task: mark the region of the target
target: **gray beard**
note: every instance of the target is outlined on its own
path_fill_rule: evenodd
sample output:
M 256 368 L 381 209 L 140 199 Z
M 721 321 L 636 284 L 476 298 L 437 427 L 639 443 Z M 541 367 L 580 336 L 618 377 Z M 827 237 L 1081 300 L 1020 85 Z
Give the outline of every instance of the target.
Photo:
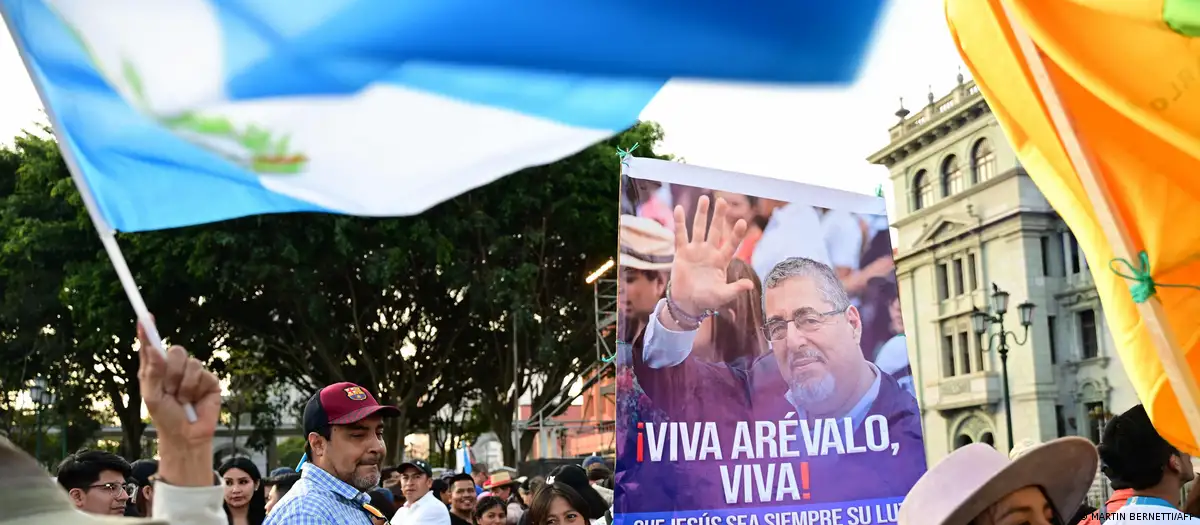
M 836 384 L 833 374 L 827 373 L 818 381 L 810 381 L 806 382 L 793 379 L 790 383 L 790 390 L 794 402 L 801 407 L 818 403 L 823 402 L 830 398 L 834 392 Z
M 361 491 L 367 491 L 379 485 L 381 479 L 381 475 L 377 473 L 377 474 L 358 476 L 354 476 L 350 483 L 352 487 Z

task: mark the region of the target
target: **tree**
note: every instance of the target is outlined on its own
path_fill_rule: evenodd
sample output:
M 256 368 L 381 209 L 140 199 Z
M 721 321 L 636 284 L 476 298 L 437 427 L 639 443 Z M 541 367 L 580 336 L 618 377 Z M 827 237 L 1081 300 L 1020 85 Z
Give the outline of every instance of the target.
M 474 380 L 480 390 L 480 415 L 503 443 L 505 464 L 514 466 L 526 457 L 536 433 L 522 431 L 518 450 L 512 444 L 516 399 L 528 393 L 534 412 L 542 408 L 545 419 L 558 415 L 568 405 L 570 386 L 595 366 L 595 327 L 593 289 L 585 283 L 586 276 L 612 256 L 617 242 L 616 217 L 620 167 L 615 148 L 640 144 L 634 154 L 657 158 L 652 149 L 662 137 L 661 127 L 647 121 L 571 157 L 549 165 L 530 169 L 451 202 L 444 210 L 469 219 L 455 224 L 466 230 L 453 232 L 456 260 L 469 261 L 474 268 L 467 297 L 473 315 L 487 331 L 479 343 Z
M 38 375 L 63 378 L 83 405 L 100 398 L 111 404 L 123 428 L 122 452 L 131 461 L 141 456 L 141 402 L 136 374 L 138 362 L 132 347 L 135 317 L 53 139 L 28 133 L 16 139 L 14 149 L 0 148 L 0 328 L 5 362 L 22 362 L 22 373 L 5 376 L 8 389 Z M 160 232 L 131 236 L 124 244 L 138 282 L 151 283 L 141 290 L 150 305 L 172 305 L 175 320 L 188 320 L 196 297 L 166 254 L 139 249 L 142 240 L 152 247 Z M 159 330 L 176 341 L 186 344 L 202 359 L 208 359 L 211 336 L 199 322 L 200 331 Z M 205 344 L 190 344 L 198 339 Z
M 245 438 L 239 443 L 247 448 L 262 451 L 268 451 L 270 444 L 274 441 L 276 429 L 289 408 L 283 386 L 269 361 L 244 350 L 234 349 L 229 351 L 229 359 L 214 359 L 213 369 L 228 380 L 228 393 L 224 396 L 222 407 L 232 433 L 232 441 L 237 445 L 240 438 Z M 248 419 L 250 429 L 244 429 L 241 422 Z M 248 433 L 242 435 L 243 430 Z

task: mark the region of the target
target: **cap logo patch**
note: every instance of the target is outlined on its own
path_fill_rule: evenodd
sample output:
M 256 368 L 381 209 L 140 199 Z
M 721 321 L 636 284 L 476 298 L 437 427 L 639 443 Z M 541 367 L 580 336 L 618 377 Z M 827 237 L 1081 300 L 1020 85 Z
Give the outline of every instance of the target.
M 368 396 L 366 391 L 363 388 L 356 386 L 350 387 L 343 389 L 346 393 L 348 398 L 354 401 L 361 401 L 366 400 Z
M 549 476 L 546 480 L 546 484 L 553 484 L 555 481 L 555 476 Z

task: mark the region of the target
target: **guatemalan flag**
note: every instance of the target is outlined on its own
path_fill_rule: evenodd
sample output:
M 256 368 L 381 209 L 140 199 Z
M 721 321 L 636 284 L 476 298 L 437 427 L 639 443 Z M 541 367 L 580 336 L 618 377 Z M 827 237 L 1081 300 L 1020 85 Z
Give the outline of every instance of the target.
M 60 143 L 75 162 L 76 179 L 92 193 L 102 217 L 118 232 L 177 227 L 263 213 L 317 211 L 369 216 L 410 215 L 522 168 L 553 162 L 629 127 L 668 79 L 679 77 L 786 83 L 847 83 L 855 77 L 885 0 L 788 0 L 752 2 L 709 0 L 0 0 L 0 9 L 50 113 Z

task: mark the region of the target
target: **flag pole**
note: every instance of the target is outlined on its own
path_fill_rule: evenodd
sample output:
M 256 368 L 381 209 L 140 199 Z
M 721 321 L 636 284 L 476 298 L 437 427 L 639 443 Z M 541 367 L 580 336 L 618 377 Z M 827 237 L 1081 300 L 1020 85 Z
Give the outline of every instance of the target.
M 62 156 L 74 183 L 80 194 L 93 224 L 135 313 L 153 347 L 165 358 L 166 351 L 154 320 L 147 307 L 125 258 L 115 237 L 115 231 L 104 218 L 81 170 L 70 142 L 69 135 L 57 117 L 44 87 L 35 73 L 36 70 L 18 33 L 10 13 L 6 12 L 0 3 L 0 15 L 3 15 L 8 30 L 39 97 L 52 126 Z M 198 420 L 193 404 L 187 403 L 184 407 L 188 420 L 193 423 Z
M 1137 260 L 1139 251 L 1120 215 L 1116 213 L 1111 191 L 1100 177 L 1094 159 L 1084 147 L 1069 118 L 1036 46 L 1026 31 L 1016 22 L 1013 11 L 1006 0 L 1000 0 L 1005 15 L 1017 41 L 1059 137 L 1072 164 L 1078 173 L 1089 200 L 1094 207 L 1099 224 L 1116 257 L 1131 261 Z M 1157 296 L 1152 296 L 1147 301 L 1136 304 L 1145 326 L 1151 336 L 1167 377 L 1190 429 L 1196 446 L 1200 446 L 1200 389 L 1172 330 L 1166 319 L 1165 310 Z

